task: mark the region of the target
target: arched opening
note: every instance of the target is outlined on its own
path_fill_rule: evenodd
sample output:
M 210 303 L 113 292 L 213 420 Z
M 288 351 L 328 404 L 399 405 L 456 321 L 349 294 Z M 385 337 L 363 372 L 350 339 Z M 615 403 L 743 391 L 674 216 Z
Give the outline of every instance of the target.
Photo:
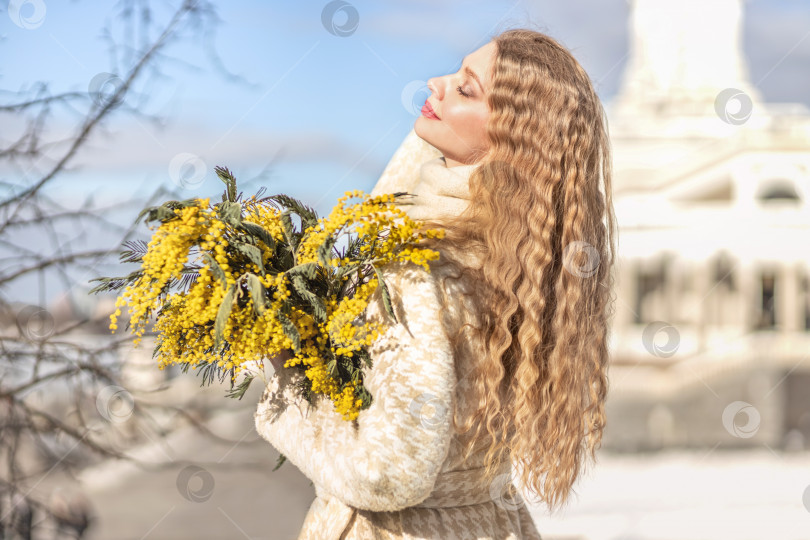
M 761 188 L 758 195 L 758 199 L 764 203 L 768 203 L 774 201 L 784 201 L 799 202 L 801 199 L 798 194 L 793 182 L 785 179 L 770 180 Z

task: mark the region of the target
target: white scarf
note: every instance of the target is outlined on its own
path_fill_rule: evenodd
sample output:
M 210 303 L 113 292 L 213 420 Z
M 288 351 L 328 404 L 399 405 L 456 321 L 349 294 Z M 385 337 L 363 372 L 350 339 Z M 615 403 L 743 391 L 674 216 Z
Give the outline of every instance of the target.
M 402 196 L 397 199 L 397 206 L 407 213 L 410 218 L 415 220 L 438 219 L 444 217 L 459 215 L 467 206 L 470 200 L 469 177 L 478 164 L 447 167 L 445 157 L 441 156 L 422 163 L 419 172 L 419 179 L 414 186 L 403 190 L 413 195 Z

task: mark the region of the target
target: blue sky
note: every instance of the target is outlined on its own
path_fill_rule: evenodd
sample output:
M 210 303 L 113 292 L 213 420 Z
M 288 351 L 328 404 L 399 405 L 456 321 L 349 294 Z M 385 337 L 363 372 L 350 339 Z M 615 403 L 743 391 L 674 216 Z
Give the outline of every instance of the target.
M 328 33 L 321 20 L 326 1 L 215 1 L 220 20 L 214 32 L 206 32 L 207 39 L 184 39 L 166 49 L 160 73 L 149 73 L 126 103 L 135 106 L 141 97 L 148 98 L 144 110 L 164 119 L 164 128 L 117 111 L 70 166 L 72 170 L 49 185 L 48 192 L 66 201 L 94 197 L 133 200 L 161 185 L 175 187 L 168 168 L 177 155 L 196 155 L 205 175 L 185 187 L 188 196 L 217 196 L 222 189 L 212 170 L 215 165 L 229 166 L 242 181 L 266 170 L 267 176 L 245 187 L 249 192 L 264 184 L 270 193 L 283 192 L 301 198 L 324 214 L 347 189 L 370 190 L 396 148 L 411 128 L 427 95 L 420 86 L 427 78 L 456 71 L 463 57 L 507 28 L 527 26 L 549 33 L 569 48 L 591 76 L 604 102 L 615 96 L 627 58 L 628 0 L 531 1 L 527 0 L 433 0 L 351 1 L 359 19 L 356 30 L 345 38 Z M 0 102 L 12 102 L 11 94 L 45 80 L 52 91 L 87 92 L 92 80 L 102 73 L 123 74 L 132 60 L 122 52 L 113 59 L 102 31 L 107 23 L 116 42 L 125 42 L 126 30 L 116 18 L 118 2 L 31 0 L 20 2 L 22 18 L 41 17 L 29 30 L 14 24 L 6 0 L 0 0 Z M 752 81 L 762 80 L 760 88 L 766 101 L 810 102 L 810 0 L 746 0 L 743 42 Z M 73 133 L 80 118 L 74 110 L 54 109 L 52 120 L 53 135 Z M 160 27 L 180 0 L 171 0 L 155 4 L 154 23 Z M 13 118 L 0 117 L 0 139 L 7 139 L 15 124 Z M 218 68 L 206 51 L 215 48 L 223 68 Z M 340 25 L 347 19 L 344 11 L 333 19 Z M 0 177 L 13 173 L 0 169 Z
M 426 92 L 412 93 L 410 110 L 403 102 L 403 90 L 430 77 L 457 70 L 463 56 L 484 44 L 497 31 L 527 24 L 553 35 L 570 48 L 595 81 L 601 97 L 607 102 L 615 94 L 627 56 L 627 0 L 545 2 L 524 0 L 351 2 L 359 17 L 356 31 L 345 38 L 329 34 L 320 21 L 326 1 L 266 2 L 239 0 L 218 3 L 219 22 L 214 40 L 207 40 L 217 51 L 225 69 L 247 82 L 221 74 L 206 55 L 206 41 L 186 41 L 169 47 L 160 82 L 140 87 L 149 91 L 148 111 L 162 116 L 168 124 L 163 130 L 119 112 L 74 164 L 78 172 L 66 176 L 52 189 L 67 188 L 73 194 L 112 192 L 127 195 L 168 180 L 168 165 L 179 152 L 198 155 L 207 167 L 207 177 L 192 190 L 197 194 L 218 193 L 219 186 L 213 175 L 213 165 L 229 165 L 241 178 L 251 177 L 270 163 L 272 172 L 265 182 L 270 190 L 296 193 L 326 211 L 346 189 L 370 189 L 386 162 L 415 121 Z M 12 24 L 10 17 L 0 16 L 0 90 L 13 91 L 47 80 L 52 90 L 86 91 L 91 80 L 100 73 L 122 73 L 126 62 L 113 65 L 101 30 L 110 21 L 114 37 L 122 39 L 125 29 L 114 20 L 116 2 L 41 2 L 46 11 L 38 27 L 26 30 Z M 763 83 L 764 97 L 781 101 L 810 101 L 810 70 L 800 68 L 810 65 L 810 38 L 798 42 L 810 28 L 810 0 L 746 1 L 744 45 L 755 81 L 790 51 Z M 179 0 L 156 5 L 155 23 L 159 22 Z M 57 111 L 58 125 L 71 130 L 77 118 Z M 24 5 L 22 15 L 33 16 L 34 4 Z M 345 12 L 335 14 L 338 25 L 345 20 Z

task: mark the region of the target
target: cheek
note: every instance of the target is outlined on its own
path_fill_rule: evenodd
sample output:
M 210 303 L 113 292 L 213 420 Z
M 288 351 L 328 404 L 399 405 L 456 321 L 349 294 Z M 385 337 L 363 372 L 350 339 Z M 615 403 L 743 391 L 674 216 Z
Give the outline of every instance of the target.
M 486 137 L 486 125 L 488 121 L 489 114 L 486 109 L 480 109 L 476 111 L 473 122 L 475 131 L 480 137 Z
M 466 139 L 471 146 L 480 147 L 485 147 L 487 143 L 486 125 L 488 118 L 487 112 L 477 109 L 469 111 L 465 118 L 463 129 L 466 134 Z
M 476 138 L 485 132 L 485 127 L 487 119 L 487 111 L 478 104 L 471 104 L 461 103 L 454 106 L 451 110 L 447 111 L 451 117 L 454 125 Z

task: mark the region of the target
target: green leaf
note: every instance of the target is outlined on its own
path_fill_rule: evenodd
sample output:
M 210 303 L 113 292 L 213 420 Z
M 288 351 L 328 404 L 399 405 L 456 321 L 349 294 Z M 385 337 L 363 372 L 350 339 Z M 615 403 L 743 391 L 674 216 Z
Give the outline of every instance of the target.
M 313 309 L 315 317 L 319 322 L 325 322 L 327 317 L 326 307 L 325 306 L 322 299 L 310 291 L 304 278 L 300 274 L 296 274 L 291 277 L 294 289 L 302 296 L 307 303 L 311 305 Z
M 285 455 L 279 453 L 279 457 L 277 459 L 277 463 L 273 469 L 271 470 L 273 471 L 277 470 L 286 460 L 287 459 Z
M 228 289 L 220 305 L 215 321 L 215 325 L 214 329 L 215 333 L 215 348 L 219 349 L 223 337 L 225 326 L 230 315 L 232 309 L 235 291 L 235 284 L 232 284 Z
M 232 241 L 231 244 L 233 246 L 240 252 L 249 258 L 253 263 L 257 265 L 261 273 L 264 274 L 265 270 L 262 255 L 262 251 L 258 247 L 248 243 L 239 241 Z
M 361 257 L 360 248 L 365 242 L 363 238 L 359 237 L 350 236 L 349 238 L 347 247 L 344 251 L 343 256 L 355 259 Z
M 217 213 L 222 220 L 234 227 L 239 227 L 241 224 L 242 205 L 237 202 L 226 201 L 221 203 L 217 207 Z
M 308 279 L 314 279 L 316 275 L 317 271 L 317 264 L 313 262 L 309 262 L 311 263 L 306 263 L 295 266 L 286 271 L 287 276 L 291 278 L 296 275 L 300 275 Z
M 387 312 L 393 319 L 397 324 L 398 321 L 394 312 L 391 301 L 390 294 L 388 287 L 383 278 L 381 271 L 375 266 L 371 265 L 375 272 L 377 276 L 378 280 L 378 286 L 380 287 L 384 306 Z
M 240 225 L 239 228 L 243 230 L 250 235 L 255 237 L 262 241 L 269 247 L 274 250 L 276 246 L 276 241 L 268 231 L 261 226 L 252 222 L 243 220 Z
M 141 221 L 141 219 L 155 209 L 157 207 L 146 207 L 139 213 L 135 220 L 136 224 Z
M 177 282 L 180 288 L 185 291 L 188 291 L 192 285 L 196 282 L 199 277 L 199 268 L 195 267 L 184 267 L 182 271 L 182 275 L 181 279 Z M 176 282 L 173 278 L 172 283 Z
M 369 369 L 373 367 L 373 361 L 370 356 L 367 349 L 362 348 L 356 351 L 355 357 L 365 365 Z
M 317 253 L 318 261 L 324 266 L 329 266 L 331 258 L 332 249 L 336 242 L 336 236 L 330 236 L 318 247 Z
M 345 276 L 350 274 L 356 270 L 363 265 L 363 263 L 354 264 L 354 265 L 350 264 L 346 265 L 337 267 L 335 274 L 335 279 L 341 279 Z
M 215 171 L 217 175 L 226 186 L 227 198 L 227 202 L 235 202 L 237 195 L 236 181 L 234 176 L 226 167 L 216 166 Z
M 215 259 L 208 253 L 204 251 L 203 256 L 206 262 L 211 269 L 212 273 L 216 279 L 220 281 L 223 287 L 227 287 L 227 281 L 226 276 L 224 272 Z
M 291 247 L 294 253 L 298 247 L 298 240 L 295 229 L 291 220 L 289 211 L 284 211 L 281 215 L 282 230 L 288 243 Z
M 287 336 L 293 343 L 293 348 L 296 353 L 300 353 L 300 335 L 294 324 L 280 308 L 277 312 L 277 317 L 282 326 L 283 330 Z
M 337 359 L 333 358 L 331 360 L 327 361 L 327 367 L 329 374 L 333 377 L 337 377 L 338 373 L 337 366 Z
M 317 214 L 314 209 L 305 205 L 299 200 L 284 194 L 278 194 L 273 196 L 268 197 L 268 199 L 278 203 L 286 208 L 294 211 L 301 218 L 302 224 L 302 230 L 317 224 L 318 218 Z
M 226 397 L 236 398 L 241 400 L 248 388 L 254 377 L 253 375 L 246 375 L 244 379 L 233 389 L 233 381 L 231 381 L 231 389 L 226 395 Z
M 258 277 L 253 273 L 246 274 L 247 285 L 250 291 L 250 292 L 253 303 L 255 315 L 261 316 L 266 310 L 266 303 L 265 289 Z
M 364 385 L 356 387 L 356 394 L 357 398 L 362 400 L 362 404 L 359 410 L 365 410 L 370 406 L 373 401 L 373 397 L 368 391 L 366 387 Z
M 142 240 L 136 240 L 134 241 L 125 241 L 122 246 L 129 248 L 121 252 L 118 260 L 122 263 L 137 263 L 142 262 L 142 258 L 148 252 L 148 243 Z
M 173 210 L 178 209 L 199 205 L 199 199 L 195 198 L 191 198 L 180 201 L 172 200 L 165 202 L 162 206 L 166 207 Z
M 146 207 L 140 212 L 136 218 L 135 222 L 136 224 L 145 218 L 145 222 L 155 221 L 157 218 L 156 216 L 158 209 L 163 207 L 157 206 L 152 207 Z
M 154 207 L 147 210 L 147 216 L 145 220 L 147 222 L 161 221 L 159 222 L 164 223 L 180 218 L 174 211 L 174 210 L 165 206 L 157 206 L 159 207 Z
M 181 201 L 171 200 L 164 203 L 158 206 L 148 207 L 142 210 L 136 218 L 135 223 L 137 223 L 146 216 L 145 222 L 161 221 L 163 223 L 179 218 L 175 210 L 200 204 L 198 198 L 192 198 Z
M 88 294 L 96 294 L 100 292 L 111 291 L 115 291 L 123 288 L 127 285 L 136 282 L 143 274 L 142 270 L 136 270 L 123 277 L 101 277 L 88 280 L 88 282 L 100 282 L 101 284 L 88 291 Z

